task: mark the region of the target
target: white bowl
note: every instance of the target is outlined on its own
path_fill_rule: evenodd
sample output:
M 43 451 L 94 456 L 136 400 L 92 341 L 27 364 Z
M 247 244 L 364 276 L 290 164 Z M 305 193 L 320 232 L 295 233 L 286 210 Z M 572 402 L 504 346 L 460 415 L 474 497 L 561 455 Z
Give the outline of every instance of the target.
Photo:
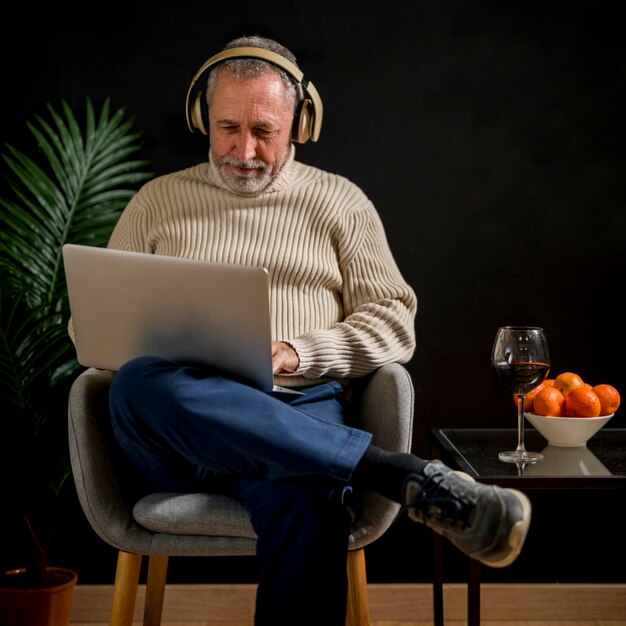
M 525 417 L 547 440 L 550 446 L 576 447 L 585 446 L 588 440 L 612 418 L 613 414 L 597 417 L 561 417 L 543 416 L 532 413 L 526 412 Z

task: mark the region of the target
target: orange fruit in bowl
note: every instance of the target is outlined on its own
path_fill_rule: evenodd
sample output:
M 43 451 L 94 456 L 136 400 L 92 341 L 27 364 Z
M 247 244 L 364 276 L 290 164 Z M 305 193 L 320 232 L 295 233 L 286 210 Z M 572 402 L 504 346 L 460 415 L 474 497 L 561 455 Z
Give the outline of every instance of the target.
M 537 394 L 545 387 L 554 385 L 554 379 L 546 379 L 532 390 L 526 394 L 525 399 L 525 411 L 533 412 L 534 399 Z M 515 405 L 517 406 L 518 399 L 516 394 L 513 392 L 512 397 Z
M 560 391 L 554 386 L 546 385 L 538 392 L 534 399 L 533 406 L 533 411 L 528 411 L 538 415 L 558 417 L 565 416 L 565 399 Z
M 593 390 L 599 399 L 601 407 L 600 415 L 609 415 L 615 412 L 619 406 L 621 400 L 620 395 L 616 388 L 608 384 L 600 384 L 593 387 Z
M 546 382 L 548 381 L 544 381 L 525 395 L 524 406 L 524 410 L 529 412 L 533 412 L 534 400 L 536 396 L 542 389 L 546 387 Z M 513 394 L 513 399 L 516 406 L 517 406 L 518 399 L 516 394 Z
M 601 410 L 601 401 L 593 390 L 581 386 L 570 391 L 565 397 L 565 415 L 568 417 L 599 417 Z
M 582 378 L 578 374 L 570 372 L 564 372 L 555 377 L 554 386 L 565 397 L 573 390 L 584 385 L 585 384 Z

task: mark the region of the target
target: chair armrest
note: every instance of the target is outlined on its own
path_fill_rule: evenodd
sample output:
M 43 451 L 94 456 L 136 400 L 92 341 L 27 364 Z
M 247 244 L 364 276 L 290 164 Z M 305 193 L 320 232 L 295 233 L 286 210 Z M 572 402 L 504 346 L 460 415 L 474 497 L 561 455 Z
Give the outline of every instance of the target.
M 72 470 L 78 497 L 86 517 L 97 534 L 106 542 L 119 549 L 146 553 L 153 534 L 135 522 L 132 515 L 132 507 L 145 492 L 137 472 L 119 448 L 112 432 L 109 414 L 108 389 L 115 372 L 91 368 L 80 374 L 71 387 L 68 404 L 69 447 Z
M 396 363 L 390 363 L 381 367 L 373 373 L 367 382 L 360 401 L 359 416 L 359 427 L 373 434 L 373 444 L 390 451 L 407 452 L 411 451 L 414 409 L 414 389 L 410 375 L 403 365 Z
M 373 434 L 373 444 L 390 451 L 411 452 L 414 409 L 414 389 L 410 375 L 403 365 L 396 363 L 390 363 L 381 367 L 368 377 L 358 404 L 358 427 Z M 362 548 L 377 539 L 390 527 L 397 517 L 401 508 L 399 504 L 392 502 L 375 492 L 367 491 L 362 496 L 362 501 L 356 512 L 357 516 L 352 531 L 350 545 L 351 550 Z

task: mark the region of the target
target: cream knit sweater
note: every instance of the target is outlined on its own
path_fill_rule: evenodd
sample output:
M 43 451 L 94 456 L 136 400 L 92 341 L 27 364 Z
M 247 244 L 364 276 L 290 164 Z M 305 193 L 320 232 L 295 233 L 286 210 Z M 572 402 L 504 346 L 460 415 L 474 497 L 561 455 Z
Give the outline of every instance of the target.
M 318 379 L 347 379 L 361 376 L 388 362 L 408 362 L 415 348 L 414 321 L 417 304 L 415 294 L 403 279 L 391 254 L 381 221 L 372 204 L 360 189 L 346 179 L 297 162 L 292 149 L 291 157 L 268 189 L 256 196 L 237 195 L 225 186 L 218 171 L 210 161 L 180 171 L 155 178 L 140 189 L 124 210 L 111 236 L 109 247 L 159 254 L 266 267 L 270 276 L 273 339 L 290 343 L 300 356 L 299 368 L 293 375 L 276 377 L 276 383 L 286 385 L 310 384 Z

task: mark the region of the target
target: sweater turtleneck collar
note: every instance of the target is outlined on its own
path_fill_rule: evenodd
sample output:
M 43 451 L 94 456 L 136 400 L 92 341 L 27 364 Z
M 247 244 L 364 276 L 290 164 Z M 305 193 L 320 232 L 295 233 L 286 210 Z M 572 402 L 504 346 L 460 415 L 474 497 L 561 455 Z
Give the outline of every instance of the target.
M 211 156 L 211 152 L 209 149 L 209 182 L 219 188 L 230 192 L 242 197 L 254 197 L 265 194 L 278 192 L 287 188 L 291 183 L 294 175 L 295 147 L 292 143 L 288 158 L 276 177 L 272 181 L 269 186 L 259 193 L 246 194 L 236 192 L 226 185 L 214 161 Z

